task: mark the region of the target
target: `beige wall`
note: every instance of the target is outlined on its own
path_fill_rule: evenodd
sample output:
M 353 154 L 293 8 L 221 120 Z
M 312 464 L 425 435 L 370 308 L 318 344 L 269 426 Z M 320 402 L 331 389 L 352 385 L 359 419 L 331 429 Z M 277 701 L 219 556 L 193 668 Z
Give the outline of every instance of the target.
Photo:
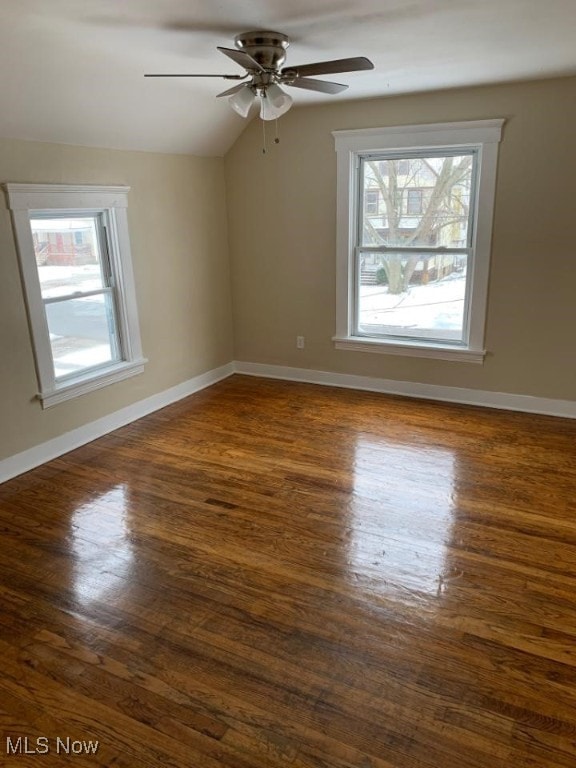
M 576 142 L 576 78 L 554 80 L 296 108 L 279 121 L 281 143 L 262 154 L 262 125 L 254 120 L 227 155 L 226 166 L 236 359 L 393 379 L 572 400 L 576 399 L 576 356 L 573 349 L 576 326 L 576 259 L 573 222 L 576 215 Z M 483 365 L 335 350 L 331 338 L 335 330 L 335 231 L 336 159 L 332 130 L 503 117 L 507 120 L 500 152 L 486 338 L 487 356 Z M 296 350 L 296 334 L 306 336 L 306 350 Z
M 574 400 L 576 396 L 576 357 L 572 351 L 576 320 L 576 259 L 572 237 L 575 206 L 576 150 L 572 135 L 576 119 L 576 78 L 296 108 L 280 120 L 281 144 L 261 155 L 261 122 L 255 119 L 223 160 L 93 149 L 0 139 L 0 181 L 130 185 L 129 220 L 144 353 L 150 359 L 144 374 L 43 411 L 35 396 L 37 385 L 10 218 L 2 197 L 0 206 L 0 459 L 13 455 L 235 359 L 402 380 Z M 336 158 L 331 130 L 496 117 L 507 118 L 500 155 L 487 327 L 487 356 L 484 366 L 334 350 L 331 340 L 335 326 L 335 198 Z M 295 350 L 295 335 L 306 336 L 306 350 Z M 232 270 L 232 297 L 230 291 L 229 262 Z M 227 207 L 230 260 L 226 227 Z
M 226 226 L 223 160 L 92 149 L 0 139 L 0 181 L 97 184 L 118 184 L 131 186 L 128 214 L 144 355 L 149 359 L 144 374 L 43 411 L 36 397 L 37 383 L 9 213 L 2 195 L 0 207 L 0 459 L 15 454 L 230 361 L 232 357 L 231 305 Z

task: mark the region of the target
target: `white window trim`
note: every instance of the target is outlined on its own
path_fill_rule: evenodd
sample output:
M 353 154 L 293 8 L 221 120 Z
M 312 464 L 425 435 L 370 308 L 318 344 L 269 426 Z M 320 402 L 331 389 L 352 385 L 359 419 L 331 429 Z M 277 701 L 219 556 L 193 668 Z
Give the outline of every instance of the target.
M 504 119 L 487 120 L 337 131 L 333 132 L 337 157 L 337 216 L 336 333 L 333 340 L 337 349 L 453 360 L 482 363 L 485 355 L 484 342 L 488 289 L 489 267 L 495 194 L 498 145 L 501 139 Z M 432 148 L 453 148 L 478 149 L 478 170 L 479 174 L 473 240 L 474 259 L 471 273 L 469 332 L 467 343 L 460 345 L 421 341 L 395 341 L 391 339 L 357 336 L 353 335 L 355 222 L 358 216 L 356 186 L 358 158 L 365 153 L 394 150 L 424 150 Z
M 91 392 L 142 372 L 147 361 L 142 354 L 134 278 L 132 266 L 127 215 L 127 196 L 130 188 L 123 186 L 20 184 L 9 183 L 4 185 L 12 215 L 34 352 L 39 386 L 38 397 L 45 408 L 85 393 Z M 55 378 L 48 328 L 34 252 L 34 246 L 30 224 L 31 215 L 63 211 L 75 215 L 104 211 L 107 215 L 111 254 L 118 285 L 118 329 L 122 342 L 123 360 L 58 382 Z

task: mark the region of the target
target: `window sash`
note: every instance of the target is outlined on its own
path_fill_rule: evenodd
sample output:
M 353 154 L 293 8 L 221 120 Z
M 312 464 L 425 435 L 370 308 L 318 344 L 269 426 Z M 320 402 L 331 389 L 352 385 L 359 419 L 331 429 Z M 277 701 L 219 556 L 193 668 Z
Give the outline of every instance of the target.
M 93 219 L 97 243 L 97 258 L 103 287 L 87 291 L 77 290 L 71 293 L 50 297 L 41 296 L 46 316 L 46 324 L 48 328 L 47 306 L 101 295 L 105 297 L 105 306 L 110 307 L 110 313 L 107 317 L 110 331 L 109 338 L 112 360 L 88 365 L 67 374 L 58 374 L 52 341 L 49 339 L 49 348 L 52 365 L 54 381 L 58 383 L 95 372 L 126 360 L 122 330 L 118 321 L 119 314 L 118 309 L 119 305 L 114 270 L 110 254 L 112 249 L 108 239 L 107 210 L 84 211 L 81 215 L 71 214 L 68 210 L 62 211 L 29 210 L 30 225 L 43 219 L 54 221 L 65 221 L 76 218 Z M 38 275 L 40 280 L 39 264 L 37 265 Z
M 115 292 L 113 288 L 106 286 L 106 287 L 89 291 L 79 291 L 69 294 L 45 298 L 42 299 L 44 305 L 47 305 L 64 301 L 69 301 L 69 300 L 85 298 L 103 294 L 109 294 L 113 296 Z
M 129 187 L 113 186 L 32 184 L 10 184 L 3 185 L 7 193 L 16 240 L 38 379 L 39 390 L 37 396 L 45 408 L 141 373 L 147 361 L 142 354 L 134 276 L 132 265 L 127 213 Z M 31 218 L 85 217 L 98 216 L 101 224 L 99 231 L 102 271 L 109 274 L 109 285 L 104 286 L 114 298 L 116 333 L 121 345 L 120 359 L 114 359 L 108 364 L 90 369 L 85 368 L 64 381 L 59 376 L 56 380 L 46 312 L 48 305 L 44 304 L 35 254 Z M 67 300 L 80 299 L 83 295 L 72 295 Z
M 118 323 L 118 309 L 117 292 L 111 287 L 84 292 L 78 292 L 62 296 L 43 299 L 44 308 L 56 304 L 63 304 L 86 298 L 104 296 L 104 306 L 110 308 L 110 312 L 106 311 L 106 316 L 109 326 L 109 340 L 111 356 L 111 360 L 92 364 L 66 374 L 58 374 L 52 341 L 50 339 L 50 354 L 52 359 L 53 371 L 55 382 L 60 383 L 81 376 L 88 375 L 97 371 L 125 361 L 126 357 L 123 353 L 122 339 Z M 49 327 L 49 320 L 46 312 L 46 320 Z
M 110 256 L 111 248 L 108 239 L 108 210 L 100 209 L 77 211 L 42 210 L 29 209 L 28 214 L 30 226 L 33 232 L 32 222 L 49 221 L 85 219 L 92 219 L 98 250 L 97 249 L 98 262 L 103 288 L 113 285 L 114 280 Z M 77 232 L 74 232 L 76 244 Z
M 449 147 L 439 149 L 429 148 L 411 151 L 384 151 L 376 153 L 357 152 L 356 172 L 353 178 L 356 202 L 354 209 L 354 223 L 355 241 L 352 251 L 352 261 L 351 330 L 353 335 L 360 338 L 368 338 L 403 342 L 440 343 L 444 345 L 464 348 L 468 347 L 470 339 L 470 323 L 472 296 L 472 276 L 474 271 L 477 206 L 479 179 L 479 147 Z M 403 246 L 385 245 L 369 246 L 363 245 L 364 220 L 366 215 L 366 197 L 365 178 L 366 162 L 382 162 L 390 160 L 398 161 L 432 157 L 443 158 L 469 156 L 472 160 L 470 184 L 470 196 L 467 221 L 466 248 L 453 248 L 445 246 Z M 466 276 L 462 328 L 459 340 L 439 338 L 431 333 L 427 335 L 404 335 L 400 333 L 366 333 L 360 329 L 360 317 L 361 257 L 363 253 L 383 253 L 418 254 L 434 256 L 454 254 L 466 256 Z M 403 193 L 411 191 L 409 187 L 404 187 L 397 190 L 400 208 L 402 208 L 402 200 L 409 197 Z M 423 194 L 422 187 L 414 187 L 419 191 Z M 426 208 L 422 197 L 422 210 Z M 401 215 L 410 216 L 401 210 Z
M 412 249 L 372 248 L 357 247 L 355 251 L 354 270 L 353 324 L 352 329 L 354 336 L 361 338 L 389 340 L 401 342 L 407 341 L 412 342 L 439 343 L 458 348 L 466 347 L 470 329 L 472 267 L 473 249 L 434 249 L 430 248 Z M 459 255 L 466 256 L 466 281 L 461 334 L 459 339 L 448 338 L 444 335 L 438 334 L 434 335 L 434 329 L 430 329 L 430 333 L 425 335 L 416 333 L 407 334 L 397 333 L 369 333 L 361 329 L 360 317 L 361 259 L 363 253 L 402 253 L 434 257 L 441 255 Z
M 472 248 L 475 241 L 476 216 L 479 184 L 479 167 L 480 159 L 478 147 L 465 147 L 434 148 L 410 151 L 384 151 L 376 153 L 369 153 L 361 152 L 355 153 L 358 159 L 354 181 L 356 192 L 356 204 L 354 209 L 355 221 L 353 228 L 355 235 L 355 245 L 364 247 L 363 242 L 363 226 L 366 213 L 366 197 L 365 192 L 370 191 L 365 189 L 365 174 L 366 162 L 381 162 L 391 160 L 397 161 L 426 158 L 444 158 L 462 156 L 472 156 L 472 164 L 470 186 L 470 195 L 467 225 L 467 234 L 466 247 Z M 397 203 L 401 211 L 401 216 L 409 218 L 410 214 L 403 212 L 403 200 L 408 198 L 403 193 L 409 191 L 409 187 L 397 189 L 398 199 Z M 394 246 L 384 246 L 397 250 Z M 421 186 L 413 189 L 422 190 Z M 423 199 L 423 209 L 425 204 Z

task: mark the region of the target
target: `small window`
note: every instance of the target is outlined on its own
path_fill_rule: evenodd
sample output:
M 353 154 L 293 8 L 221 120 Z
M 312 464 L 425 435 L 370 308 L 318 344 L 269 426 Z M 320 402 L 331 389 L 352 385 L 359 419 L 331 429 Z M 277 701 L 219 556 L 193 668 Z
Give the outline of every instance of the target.
M 380 196 L 379 191 L 367 190 L 365 193 L 365 214 L 370 215 L 377 215 L 379 211 L 379 204 Z
M 64 214 L 52 214 L 47 217 L 31 216 L 30 224 L 35 245 L 35 254 L 41 292 L 48 328 L 55 378 L 57 382 L 118 362 L 122 359 L 116 307 L 116 298 L 103 212 L 80 218 Z M 80 245 L 84 232 L 86 236 L 86 245 Z
M 127 188 L 73 187 L 10 184 L 6 186 L 14 222 L 38 374 L 40 399 L 45 407 L 141 372 L 143 367 L 126 216 Z
M 411 172 L 411 164 L 409 159 L 399 159 L 392 164 L 395 166 L 396 176 L 408 176 Z
M 423 213 L 424 203 L 424 191 L 421 189 L 407 189 L 407 209 L 406 213 L 410 216 L 418 216 Z
M 338 348 L 456 359 L 482 362 L 497 150 L 503 120 L 335 132 L 338 161 L 338 193 L 337 331 L 334 339 Z M 381 217 L 376 219 L 369 213 L 367 193 L 379 193 Z

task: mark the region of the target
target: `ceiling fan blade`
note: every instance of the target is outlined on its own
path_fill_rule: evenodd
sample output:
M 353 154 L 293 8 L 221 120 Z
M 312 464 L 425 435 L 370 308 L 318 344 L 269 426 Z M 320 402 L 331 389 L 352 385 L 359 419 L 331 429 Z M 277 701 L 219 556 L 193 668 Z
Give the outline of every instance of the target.
M 309 78 L 297 78 L 290 82 L 286 82 L 285 85 L 290 87 L 294 87 L 321 92 L 329 94 L 336 94 L 348 89 L 348 85 L 341 84 L 328 81 L 322 81 Z
M 300 66 L 294 66 L 286 67 L 281 70 L 282 74 L 296 72 L 298 77 L 305 77 L 311 75 L 329 74 L 365 70 L 370 70 L 374 68 L 373 64 L 367 57 L 354 57 L 329 61 L 313 63 Z
M 204 74 L 168 73 L 149 73 L 144 75 L 144 77 L 176 77 L 199 78 L 214 78 L 214 77 L 232 80 L 244 80 L 248 75 L 236 75 L 214 74 Z
M 219 97 L 230 96 L 236 93 L 242 89 L 246 86 L 246 83 L 242 83 L 236 85 L 231 88 L 224 91 L 216 95 L 217 99 Z
M 254 59 L 246 53 L 242 51 L 219 46 L 216 46 L 218 50 L 226 55 L 245 69 L 250 70 L 254 70 L 264 72 L 264 68 Z

